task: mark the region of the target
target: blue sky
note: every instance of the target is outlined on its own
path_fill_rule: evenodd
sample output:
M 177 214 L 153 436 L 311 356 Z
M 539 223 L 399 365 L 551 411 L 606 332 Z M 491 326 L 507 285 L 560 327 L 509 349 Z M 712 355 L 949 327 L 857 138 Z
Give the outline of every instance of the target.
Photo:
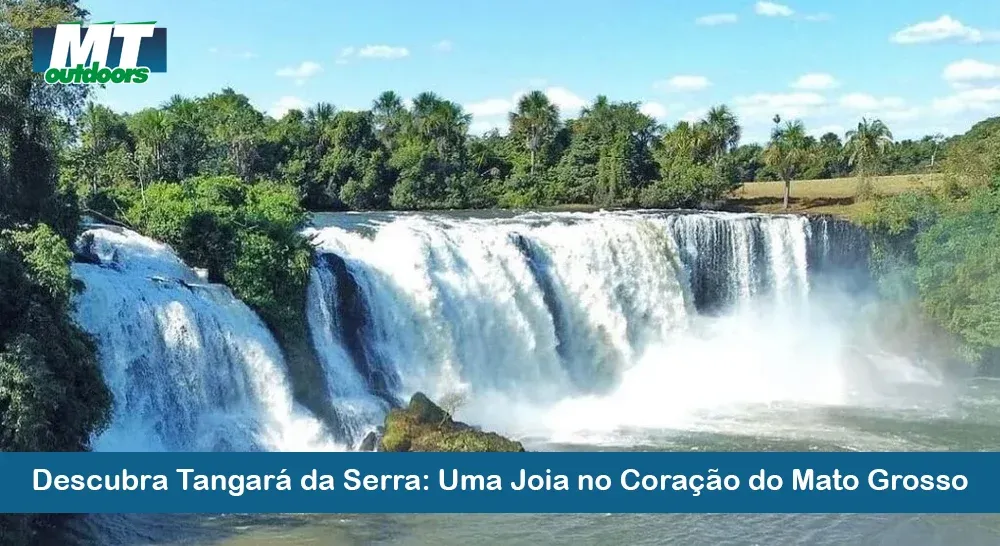
M 473 131 L 505 126 L 505 115 L 520 92 L 543 88 L 568 116 L 598 95 L 643 103 L 643 110 L 666 123 L 697 117 L 714 104 L 729 103 L 741 118 L 748 141 L 765 139 L 774 113 L 803 119 L 812 132 L 846 131 L 864 115 L 882 117 L 899 138 L 965 131 L 975 121 L 1000 113 L 1000 3 L 995 0 L 795 0 L 620 0 L 616 2 L 585 0 L 408 0 L 168 1 L 83 0 L 94 20 L 155 21 L 168 29 L 168 71 L 139 86 L 109 86 L 97 99 L 126 112 L 159 104 L 173 94 L 201 95 L 229 86 L 247 95 L 259 109 L 277 116 L 290 107 L 304 107 L 323 100 L 343 109 L 365 109 L 379 92 L 392 88 L 406 98 L 429 89 L 461 104 L 474 116 Z

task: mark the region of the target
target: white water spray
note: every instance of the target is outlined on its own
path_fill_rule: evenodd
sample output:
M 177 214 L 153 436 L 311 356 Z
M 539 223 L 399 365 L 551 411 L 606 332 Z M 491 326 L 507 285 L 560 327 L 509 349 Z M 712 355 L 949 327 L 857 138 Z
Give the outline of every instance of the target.
M 72 272 L 86 287 L 76 300 L 78 323 L 95 338 L 105 379 L 115 396 L 112 427 L 95 440 L 95 449 L 109 451 L 180 451 L 327 450 L 339 448 L 324 433 L 320 422 L 294 404 L 287 380 L 283 359 L 276 342 L 258 317 L 223 286 L 207 285 L 166 246 L 126 230 L 99 228 L 84 233 L 101 265 L 75 264 Z
M 598 214 L 535 214 L 506 219 L 460 219 L 437 216 L 404 215 L 363 227 L 330 226 L 308 230 L 321 250 L 344 258 L 354 282 L 364 285 L 367 311 L 381 335 L 371 343 L 385 372 L 399 375 L 401 397 L 419 389 L 438 397 L 455 390 L 470 391 L 470 401 L 458 416 L 514 434 L 570 439 L 579 432 L 610 432 L 623 428 L 689 428 L 751 406 L 785 403 L 825 406 L 879 403 L 880 393 L 870 387 L 872 374 L 880 374 L 880 382 L 935 381 L 904 360 L 891 367 L 864 362 L 850 342 L 851 329 L 812 293 L 812 268 L 831 260 L 828 227 L 821 221 L 815 237 L 812 221 L 802 217 L 711 213 L 677 214 L 602 213 Z M 349 358 L 338 358 L 336 376 L 356 374 Z M 317 313 L 309 316 L 314 332 L 332 328 Z

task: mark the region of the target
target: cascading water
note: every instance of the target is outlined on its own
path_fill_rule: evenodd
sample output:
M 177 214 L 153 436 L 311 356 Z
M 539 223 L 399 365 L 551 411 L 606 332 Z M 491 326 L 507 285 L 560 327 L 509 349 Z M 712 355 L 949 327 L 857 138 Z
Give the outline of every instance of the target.
M 289 389 L 281 350 L 261 320 L 223 286 L 206 284 L 166 246 L 126 230 L 105 227 L 87 230 L 80 241 L 89 262 L 74 264 L 72 273 L 86 287 L 76 299 L 76 321 L 96 339 L 104 377 L 115 395 L 112 427 L 95 440 L 96 449 L 113 451 L 320 450 L 338 449 L 325 433 L 319 421 L 296 406 Z
M 206 284 L 165 246 L 125 230 L 102 227 L 89 230 L 81 240 L 83 263 L 74 264 L 74 274 L 87 287 L 77 299 L 77 321 L 97 339 L 104 374 L 115 395 L 114 423 L 95 443 L 104 450 L 311 450 L 353 445 L 380 423 L 387 410 L 419 389 L 435 397 L 456 393 L 466 398 L 458 417 L 516 435 L 554 440 L 578 438 L 581 432 L 607 434 L 626 429 L 691 428 L 755 404 L 794 403 L 829 405 L 857 404 L 880 397 L 882 387 L 897 380 L 934 381 L 904 359 L 872 359 L 856 343 L 842 314 L 845 290 L 863 288 L 867 244 L 861 232 L 840 221 L 784 216 L 665 212 L 661 213 L 530 214 L 507 218 L 463 218 L 445 215 L 332 215 L 307 230 L 319 250 L 309 287 L 306 314 L 313 344 L 343 436 L 332 440 L 319 420 L 294 401 L 280 348 L 261 320 L 223 286 Z
M 871 378 L 881 372 L 859 355 L 841 313 L 847 286 L 857 294 L 868 250 L 862 232 L 834 219 L 715 213 L 634 213 L 548 214 L 487 219 L 441 215 L 337 216 L 308 231 L 321 252 L 311 291 L 310 323 L 315 339 L 321 339 L 329 375 L 356 392 L 389 386 L 400 399 L 418 388 L 438 397 L 455 391 L 468 394 L 460 416 L 515 434 L 538 434 L 550 438 L 575 430 L 685 426 L 706 409 L 779 402 L 838 405 L 862 403 L 876 397 Z M 366 319 L 356 328 L 344 330 L 343 320 L 357 321 L 362 308 Z M 837 286 L 837 298 L 826 297 L 823 288 Z

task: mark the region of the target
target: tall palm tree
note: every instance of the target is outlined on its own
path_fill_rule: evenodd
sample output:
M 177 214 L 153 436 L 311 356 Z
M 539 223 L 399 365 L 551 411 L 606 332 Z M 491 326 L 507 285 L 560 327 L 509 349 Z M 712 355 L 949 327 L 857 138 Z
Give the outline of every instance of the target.
M 791 181 L 799 175 L 808 159 L 808 141 L 804 124 L 800 121 L 791 121 L 782 126 L 778 124 L 773 131 L 771 140 L 764 152 L 764 161 L 779 177 L 784 183 L 783 209 L 788 210 L 789 203 Z
M 720 105 L 710 109 L 701 125 L 705 132 L 710 153 L 713 159 L 717 160 L 725 154 L 738 146 L 741 135 L 741 128 L 735 115 L 726 105 Z
M 471 116 L 463 111 L 461 106 L 451 101 L 439 100 L 428 114 L 423 124 L 428 139 L 436 145 L 439 157 L 443 158 L 449 149 L 461 148 L 464 144 L 464 139 L 471 121 Z
M 430 138 L 430 128 L 431 118 L 434 113 L 444 101 L 441 97 L 432 92 L 422 92 L 413 99 L 412 110 L 412 120 L 413 128 L 416 133 L 426 138 Z
M 129 120 L 130 129 L 136 140 L 135 160 L 138 170 L 141 195 L 145 197 L 144 190 L 146 183 L 162 177 L 164 154 L 167 144 L 171 138 L 169 118 L 161 109 L 147 108 L 132 115 Z
M 320 102 L 311 107 L 306 111 L 305 116 L 309 124 L 315 127 L 322 127 L 327 125 L 333 118 L 336 113 L 336 108 L 333 104 L 322 102 Z
M 525 146 L 530 151 L 530 172 L 534 175 L 537 150 L 554 135 L 559 123 L 559 111 L 557 106 L 553 104 L 543 92 L 536 90 L 522 96 L 518 102 L 516 111 L 509 114 L 510 128 L 512 134 L 520 135 L 524 138 Z
M 373 103 L 371 111 L 378 138 L 388 150 L 392 150 L 396 137 L 404 125 L 407 112 L 402 99 L 396 92 L 390 90 L 382 93 Z
M 679 121 L 675 126 L 664 133 L 662 139 L 663 146 L 668 155 L 674 156 L 676 155 L 688 157 L 692 160 L 696 159 L 703 138 L 701 132 L 698 127 L 687 121 Z
M 893 143 L 893 135 L 886 125 L 879 119 L 874 120 L 862 119 L 856 129 L 847 133 L 847 142 L 845 146 L 851 166 L 855 168 L 859 176 L 869 176 L 877 172 L 878 163 Z
M 879 164 L 893 142 L 892 134 L 886 125 L 879 119 L 870 120 L 863 118 L 855 130 L 849 131 L 846 136 L 845 150 L 849 159 L 849 165 L 853 167 L 858 177 L 858 195 L 863 198 L 868 196 L 872 191 L 870 177 L 877 173 Z

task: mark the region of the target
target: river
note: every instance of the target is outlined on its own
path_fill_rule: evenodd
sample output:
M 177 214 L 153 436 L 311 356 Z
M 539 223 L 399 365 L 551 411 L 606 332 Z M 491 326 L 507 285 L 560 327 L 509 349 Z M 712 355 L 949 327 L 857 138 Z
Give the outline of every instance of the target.
M 94 442 L 97 449 L 110 451 L 349 450 L 380 421 L 388 405 L 420 389 L 434 397 L 460 391 L 467 401 L 457 417 L 520 439 L 532 450 L 758 451 L 859 450 L 995 450 L 1000 444 L 1000 384 L 923 351 L 903 336 L 879 330 L 882 305 L 867 274 L 867 239 L 861 230 L 831 219 L 714 213 L 611 213 L 318 215 L 306 231 L 320 250 L 311 281 L 307 313 L 312 341 L 342 428 L 332 434 L 294 400 L 284 356 L 258 318 L 223 287 L 203 284 L 167 247 L 129 232 L 98 227 L 91 230 L 101 265 L 77 264 L 73 273 L 88 287 L 78 299 L 77 321 L 97 338 L 104 373 L 118 400 L 112 427 Z M 94 516 L 75 522 L 70 532 L 75 542 L 114 544 L 392 544 L 538 543 L 833 544 L 1000 544 L 1000 518 L 990 516 L 770 515 L 609 515 Z

